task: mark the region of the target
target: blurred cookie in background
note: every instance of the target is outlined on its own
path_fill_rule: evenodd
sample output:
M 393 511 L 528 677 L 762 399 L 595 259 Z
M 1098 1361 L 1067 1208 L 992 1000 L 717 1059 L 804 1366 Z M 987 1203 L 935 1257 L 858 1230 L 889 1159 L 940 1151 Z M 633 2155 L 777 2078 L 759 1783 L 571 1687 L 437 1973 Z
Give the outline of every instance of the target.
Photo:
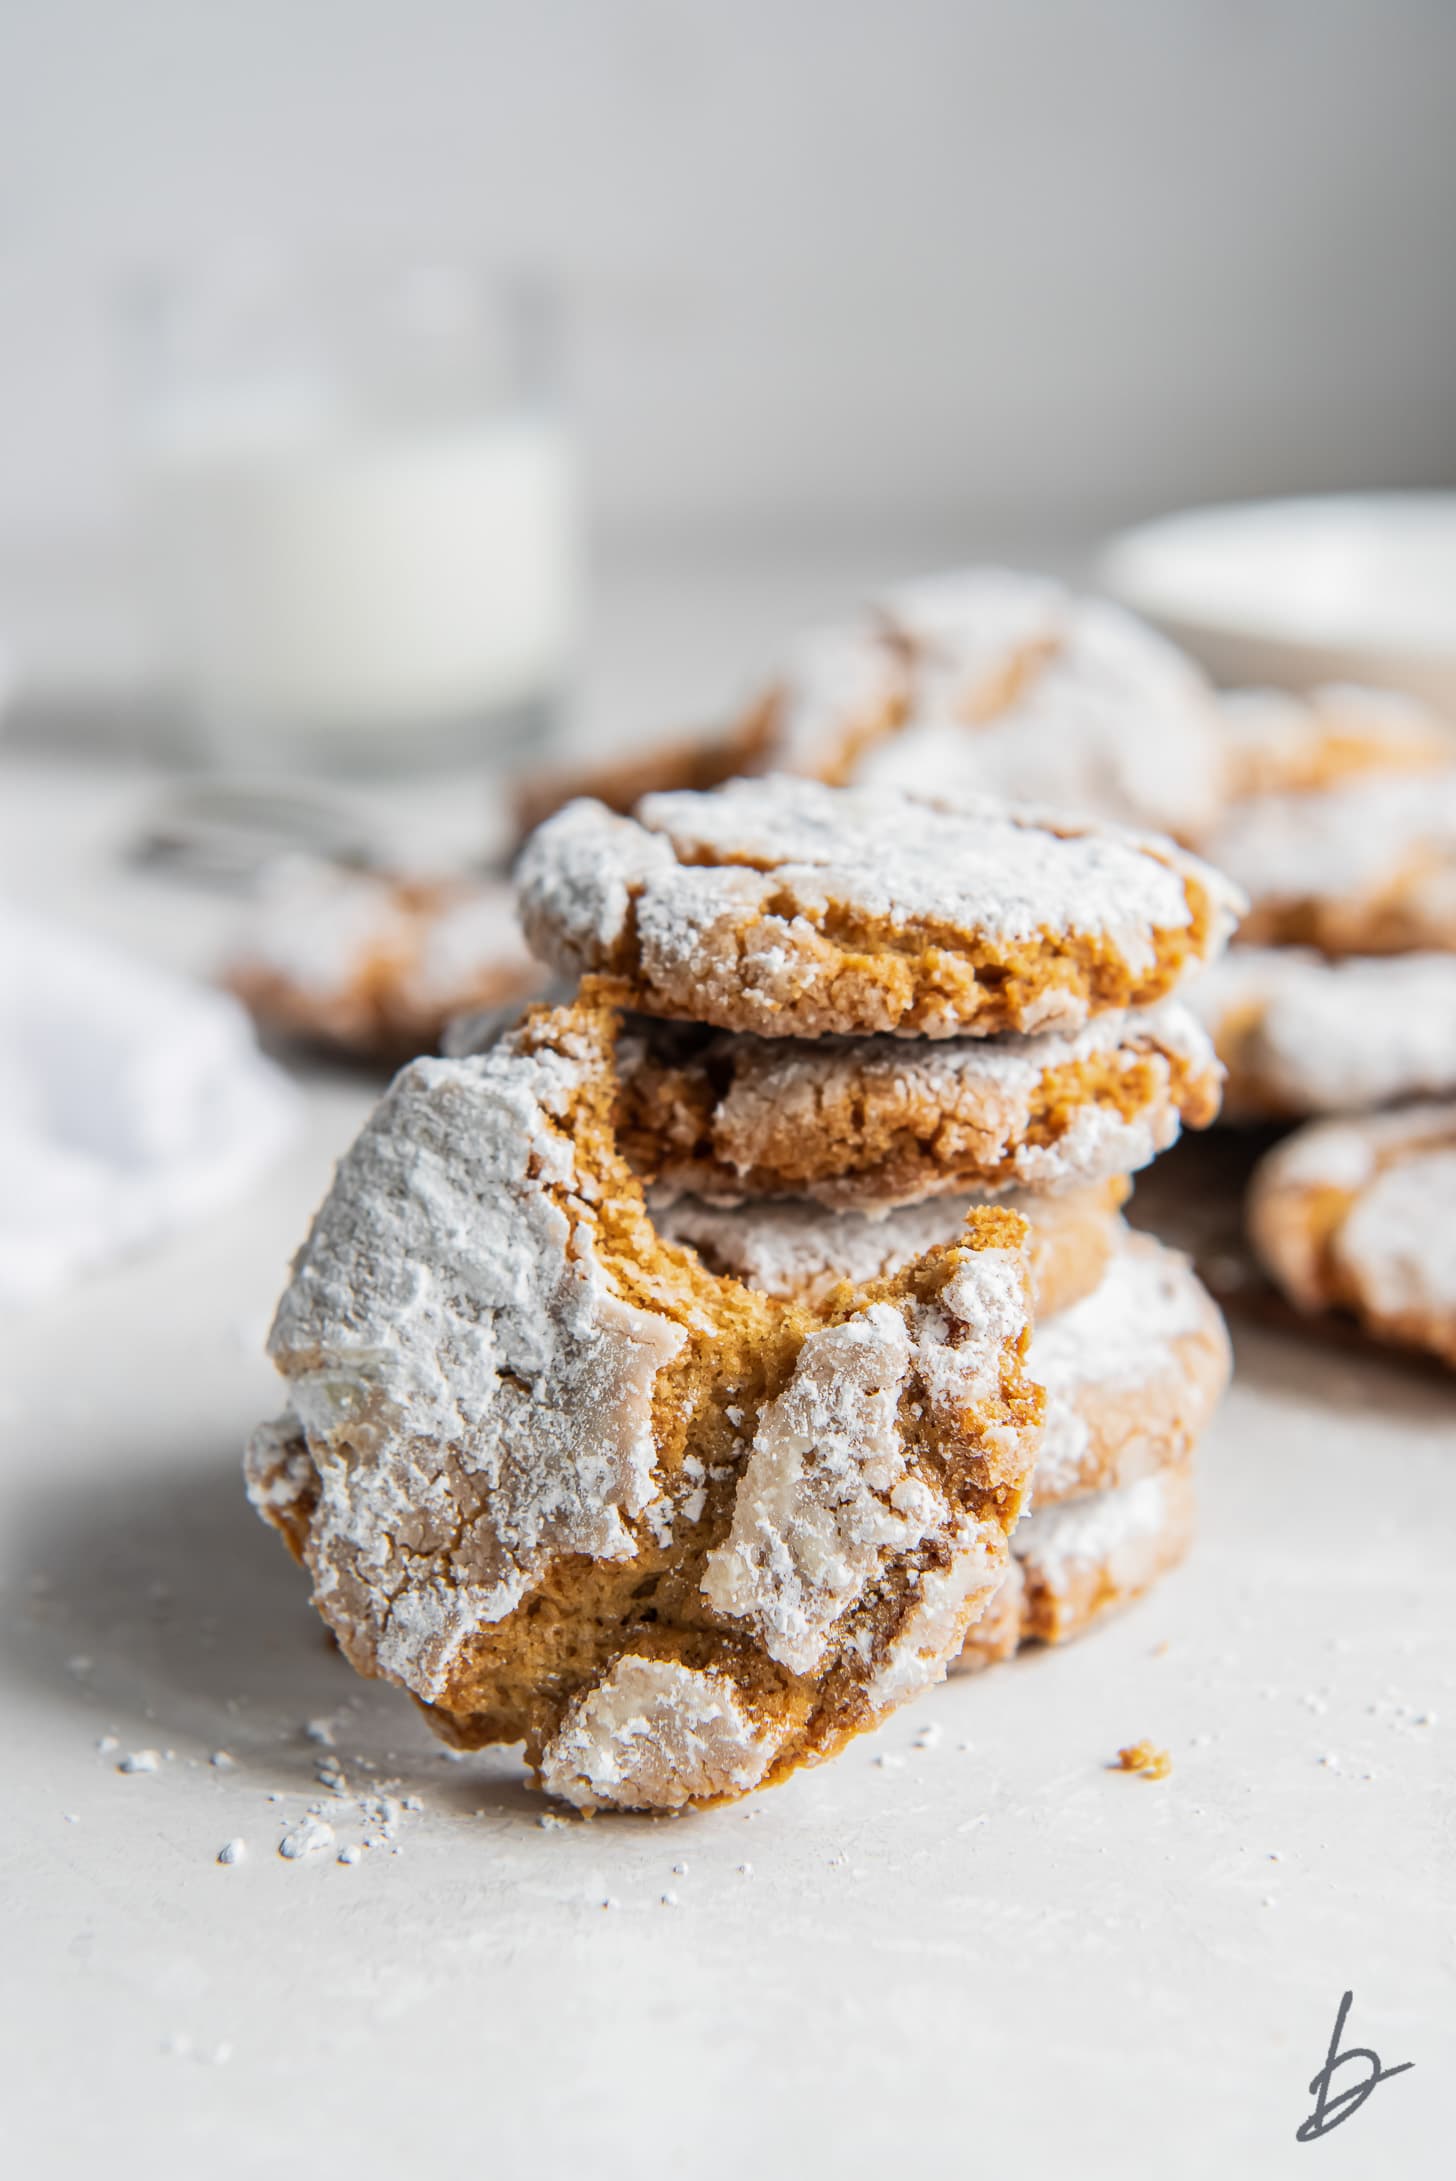
M 1212 692 L 1200 670 L 1175 647 L 1120 607 L 1078 595 L 1053 578 L 975 567 L 895 586 L 846 622 L 807 631 L 793 644 L 767 686 L 725 731 L 627 756 L 601 767 L 524 781 L 516 807 L 527 831 L 567 800 L 586 793 L 623 812 L 648 788 L 710 787 L 738 773 L 789 772 L 835 785 L 879 781 L 941 792 L 989 794 L 1186 836 L 1212 824 L 1224 796 L 1220 739 Z
M 1224 789 L 1229 800 L 1242 801 L 1254 796 L 1322 790 L 1367 773 L 1433 773 L 1456 763 L 1456 737 L 1429 708 L 1398 692 L 1333 683 L 1300 695 L 1273 689 L 1235 689 L 1218 696 Z
M 1284 1296 L 1303 1314 L 1350 1313 L 1379 1341 L 1426 1350 L 1456 1368 L 1456 1103 L 1420 1105 L 1384 1114 L 1309 1124 L 1278 1144 L 1256 1167 L 1248 1197 L 1249 1237 L 1262 1265 Z
M 1372 1109 L 1404 1100 L 1456 1094 L 1456 954 L 1426 951 L 1403 955 L 1332 960 L 1310 948 L 1238 946 L 1212 964 L 1187 989 L 1187 1001 L 1211 1035 L 1226 1073 L 1223 1114 L 1230 1121 L 1292 1119 Z
M 261 1028 L 271 1035 L 386 1064 L 436 1050 L 448 1021 L 462 1013 L 523 1001 L 545 986 L 546 973 L 530 958 L 516 920 L 512 890 L 505 881 L 482 877 L 412 878 L 304 858 L 288 858 L 265 873 L 252 916 L 224 970 L 224 981 L 247 1005 Z
M 1244 944 L 1311 945 L 1330 955 L 1391 954 L 1456 948 L 1456 764 L 1438 770 L 1370 772 L 1325 788 L 1255 796 L 1233 805 L 1198 843 L 1200 853 L 1244 890 L 1251 904 L 1239 932 Z

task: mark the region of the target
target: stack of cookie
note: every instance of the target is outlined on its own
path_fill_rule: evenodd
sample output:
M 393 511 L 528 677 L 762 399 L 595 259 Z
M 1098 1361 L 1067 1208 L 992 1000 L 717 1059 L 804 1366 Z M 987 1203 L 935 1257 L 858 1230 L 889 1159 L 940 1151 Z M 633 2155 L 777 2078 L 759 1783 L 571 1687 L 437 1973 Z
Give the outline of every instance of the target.
M 1224 700 L 1232 802 L 1203 840 L 1205 851 L 1247 888 L 1252 904 L 1237 945 L 1190 993 L 1227 1067 L 1230 1119 L 1304 1124 L 1259 1162 L 1249 1187 L 1247 1235 L 1262 1269 L 1301 1313 L 1350 1312 L 1378 1338 L 1456 1359 L 1456 1282 L 1449 1239 L 1456 1226 L 1456 744 L 1442 725 L 1409 699 L 1371 691 L 1331 688 L 1305 699 L 1251 692 Z
M 1189 1533 L 1188 1457 L 1227 1372 L 1221 1320 L 1181 1260 L 1121 1227 L 1128 1173 L 1217 1105 L 1217 1062 L 1173 990 L 1222 946 L 1238 902 L 1218 876 L 1167 843 L 987 805 L 770 778 L 647 798 L 632 819 L 577 802 L 537 833 L 519 868 L 522 921 L 538 955 L 582 983 L 569 1003 L 536 1010 L 482 1051 L 406 1068 L 347 1159 L 298 1259 L 271 1338 L 291 1403 L 249 1450 L 251 1496 L 313 1572 L 316 1600 L 356 1666 L 402 1682 L 457 1747 L 521 1740 L 541 1782 L 581 1807 L 675 1808 L 725 1799 L 827 1756 L 947 1670 L 1071 1633 L 1175 1560 Z

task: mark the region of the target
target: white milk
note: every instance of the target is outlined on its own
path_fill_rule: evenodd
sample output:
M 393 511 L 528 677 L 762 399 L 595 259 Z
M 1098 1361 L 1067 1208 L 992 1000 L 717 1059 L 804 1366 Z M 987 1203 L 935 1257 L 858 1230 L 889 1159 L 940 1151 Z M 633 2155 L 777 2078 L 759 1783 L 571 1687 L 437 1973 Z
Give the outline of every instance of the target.
M 165 637 L 185 693 L 210 728 L 222 727 L 243 746 L 253 729 L 277 737 L 371 739 L 503 716 L 560 691 L 571 645 L 576 604 L 576 482 L 568 438 L 558 419 L 521 410 L 399 425 L 333 425 L 294 400 L 193 415 L 152 450 L 146 494 L 148 537 Z

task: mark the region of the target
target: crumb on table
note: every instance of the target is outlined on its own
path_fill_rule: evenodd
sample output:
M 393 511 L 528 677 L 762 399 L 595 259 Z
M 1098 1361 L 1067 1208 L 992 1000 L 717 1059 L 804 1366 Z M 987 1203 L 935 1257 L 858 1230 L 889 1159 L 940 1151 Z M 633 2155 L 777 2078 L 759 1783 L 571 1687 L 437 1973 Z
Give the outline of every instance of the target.
M 1159 1780 L 1168 1777 L 1172 1769 L 1170 1752 L 1158 1748 L 1146 1739 L 1118 1749 L 1116 1763 L 1108 1768 L 1136 1774 L 1148 1779 Z

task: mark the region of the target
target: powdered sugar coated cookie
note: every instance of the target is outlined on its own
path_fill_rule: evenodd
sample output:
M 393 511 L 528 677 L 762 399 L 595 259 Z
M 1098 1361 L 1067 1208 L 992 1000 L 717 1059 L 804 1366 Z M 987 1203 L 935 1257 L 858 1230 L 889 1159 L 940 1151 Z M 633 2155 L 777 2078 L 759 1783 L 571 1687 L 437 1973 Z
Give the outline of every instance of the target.
M 1094 1014 L 1158 999 L 1225 942 L 1240 900 L 1220 876 L 1167 844 L 992 804 L 960 804 L 906 791 L 832 788 L 774 776 L 734 782 L 712 793 L 648 796 L 630 820 L 590 803 L 571 804 L 532 836 L 519 863 L 521 915 L 532 947 L 560 969 L 609 973 L 639 1010 L 774 1036 L 877 1033 L 929 1037 L 1078 1027 Z
M 1362 777 L 1323 790 L 1262 796 L 1234 806 L 1201 842 L 1202 850 L 1248 895 L 1251 905 L 1240 931 L 1245 944 L 1312 945 L 1331 955 L 1404 953 L 1424 948 L 1456 950 L 1456 765 L 1439 771 Z
M 1353 1312 L 1378 1339 L 1429 1350 L 1456 1367 L 1456 1104 L 1427 1104 L 1387 1113 L 1307 1124 L 1266 1155 L 1254 1173 L 1248 1207 L 1250 1239 L 1270 1276 L 1295 1305 L 1308 1313 L 1341 1308 Z
M 710 1267 L 778 1298 L 820 1300 L 844 1280 L 859 1284 L 887 1276 L 933 1247 L 956 1240 L 973 1205 L 986 1199 L 939 1196 L 874 1217 L 829 1209 L 798 1199 L 727 1206 L 682 1196 L 653 1209 L 654 1223 L 667 1238 L 693 1247 Z M 1016 1192 L 1000 1201 L 1027 1218 L 1033 1298 L 1039 1318 L 1065 1308 L 1092 1292 L 1107 1267 L 1122 1228 L 1117 1209 L 1127 1191 L 1121 1179 L 1055 1197 Z
M 789 1195 L 840 1208 L 877 1211 L 940 1194 L 1025 1187 L 1042 1193 L 1080 1187 L 1141 1168 L 1176 1138 L 1181 1125 L 1206 1126 L 1217 1113 L 1222 1074 L 1205 1031 L 1174 1001 L 1145 1010 L 1099 1016 L 1076 1032 L 912 1043 L 901 1039 L 766 1039 L 729 1033 L 707 1036 L 637 1020 L 622 1039 L 622 1143 L 632 1163 L 664 1193 L 683 1190 L 719 1202 Z
M 1330 959 L 1308 948 L 1237 946 L 1190 983 L 1186 999 L 1210 1031 L 1227 1075 L 1224 1105 L 1231 1118 L 1290 1117 L 1359 1111 L 1403 1100 L 1456 1092 L 1456 954 L 1429 951 L 1391 957 Z
M 1000 1580 L 1040 1431 L 1041 1397 L 1021 1368 L 1030 1325 L 1022 1220 L 996 1207 L 973 1212 L 960 1240 L 821 1307 L 773 1299 L 718 1276 L 658 1235 L 612 1137 L 617 1095 L 612 1027 L 596 1010 L 539 1011 L 479 1059 L 416 1062 L 399 1075 L 338 1171 L 279 1308 L 270 1348 L 289 1385 L 289 1417 L 259 1433 L 248 1460 L 254 1502 L 308 1564 L 318 1606 L 356 1667 L 403 1683 L 459 1747 L 522 1739 L 545 1781 L 583 1806 L 668 1807 L 720 1798 L 824 1755 L 938 1675 Z
M 1047 1393 L 1047 1424 L 1034 1476 L 1033 1497 L 1036 1507 L 1131 1483 L 1190 1457 L 1229 1382 L 1232 1356 L 1222 1315 L 1184 1257 L 1149 1236 L 1125 1234 L 1096 1290 L 1075 1306 L 1038 1324 L 1030 1368 Z
M 527 953 L 517 921 L 513 894 L 506 882 L 482 878 L 412 880 L 292 857 L 272 869 L 224 975 L 266 1029 L 387 1061 L 433 1049 L 450 1018 L 469 1009 L 523 1000 L 540 987 L 543 974 Z

